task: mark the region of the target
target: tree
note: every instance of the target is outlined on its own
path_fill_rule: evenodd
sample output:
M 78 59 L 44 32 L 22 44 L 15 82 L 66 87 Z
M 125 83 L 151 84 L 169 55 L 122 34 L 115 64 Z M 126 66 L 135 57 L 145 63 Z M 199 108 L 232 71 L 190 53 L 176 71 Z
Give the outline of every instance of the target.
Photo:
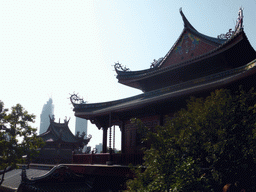
M 186 109 L 182 109 L 175 114 L 175 118 L 171 119 L 165 126 L 159 126 L 153 131 L 139 125 L 139 130 L 147 130 L 143 142 L 150 142 L 150 148 L 144 149 L 145 155 L 145 161 L 144 165 L 146 168 L 144 172 L 136 170 L 136 179 L 132 180 L 128 182 L 128 187 L 133 190 L 137 187 L 138 191 L 162 191 L 171 189 L 173 191 L 219 191 L 222 186 L 227 183 L 234 183 L 238 181 L 249 189 L 255 192 L 256 180 L 256 105 L 256 94 L 253 89 L 247 92 L 241 89 L 235 93 L 228 90 L 221 89 L 211 93 L 207 98 L 192 98 L 188 101 Z
M 30 124 L 34 122 L 35 116 L 36 115 L 30 114 L 19 104 L 11 108 L 11 112 L 9 114 L 7 109 L 4 108 L 4 103 L 0 100 L 0 170 L 2 170 L 2 178 L 0 181 L 0 186 L 3 182 L 5 173 L 12 168 L 16 167 L 18 163 L 24 162 L 22 156 L 26 155 L 28 163 L 29 163 L 31 159 L 38 153 L 37 149 L 43 146 L 43 139 L 36 137 L 36 129 L 31 127 Z

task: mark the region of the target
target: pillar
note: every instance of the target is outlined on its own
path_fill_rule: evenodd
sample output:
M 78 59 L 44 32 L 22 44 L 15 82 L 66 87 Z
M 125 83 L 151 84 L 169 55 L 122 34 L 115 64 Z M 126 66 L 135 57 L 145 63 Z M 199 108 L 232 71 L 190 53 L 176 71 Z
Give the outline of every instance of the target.
M 107 153 L 107 127 L 103 127 L 103 148 L 102 151 L 103 149 L 103 153 Z
M 125 131 L 124 122 L 122 122 L 121 127 L 121 153 L 125 153 Z

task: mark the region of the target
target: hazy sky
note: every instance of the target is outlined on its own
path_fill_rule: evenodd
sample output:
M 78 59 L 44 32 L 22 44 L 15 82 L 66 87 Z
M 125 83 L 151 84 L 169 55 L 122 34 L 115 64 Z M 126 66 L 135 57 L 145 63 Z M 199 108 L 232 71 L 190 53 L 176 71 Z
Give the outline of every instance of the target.
M 1 68 L 0 83 L 1 83 L 0 98 L 8 108 L 19 103 L 30 113 L 34 113 L 37 117 L 34 127 L 40 128 L 40 115 L 44 104 L 52 97 L 55 108 L 54 113 L 57 121 L 60 117 L 62 123 L 66 115 L 71 118 L 69 126 L 73 132 L 75 128 L 75 119 L 69 99 L 70 94 L 77 93 L 89 103 L 109 101 L 123 98 L 141 93 L 140 91 L 117 83 L 113 66 L 115 62 L 119 62 L 132 70 L 139 70 L 149 68 L 152 61 L 164 56 L 176 41 L 183 29 L 183 22 L 178 9 L 182 7 L 183 12 L 192 25 L 200 32 L 209 36 L 216 37 L 220 34 L 228 32 L 230 28 L 234 29 L 239 7 L 244 7 L 244 30 L 252 46 L 256 49 L 256 0 L 218 0 L 212 1 L 198 0 L 174 1 L 170 0 L 156 1 L 134 0 L 126 1 L 118 0 L 112 1 L 66 0 L 24 0 L 20 1 L 0 0 L 1 28 L 0 38 L 1 42 L 0 64 Z M 91 146 L 102 142 L 102 131 L 98 131 L 95 125 L 88 124 L 88 134 L 92 134 Z M 120 149 L 120 139 L 117 135 L 116 145 Z

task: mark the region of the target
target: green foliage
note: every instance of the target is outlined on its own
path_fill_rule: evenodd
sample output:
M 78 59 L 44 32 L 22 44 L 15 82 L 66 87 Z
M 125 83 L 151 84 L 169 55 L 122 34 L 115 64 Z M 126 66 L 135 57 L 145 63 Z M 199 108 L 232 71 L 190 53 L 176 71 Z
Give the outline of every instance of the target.
M 148 129 L 140 122 L 138 127 L 139 131 L 144 133 L 143 142 L 150 143 L 150 147 L 144 149 L 145 155 L 145 161 L 144 166 L 146 167 L 144 172 L 136 171 L 136 179 L 129 181 L 128 186 L 131 190 L 144 191 L 213 191 L 220 190 L 215 186 L 219 186 L 237 181 L 246 186 L 252 186 L 256 186 L 256 144 L 255 140 L 256 136 L 256 114 L 255 93 L 253 89 L 247 92 L 241 89 L 236 93 L 226 90 L 221 89 L 214 92 L 206 98 L 192 98 L 188 101 L 186 109 L 182 109 L 175 114 L 175 118 L 171 119 L 165 126 L 157 126 L 154 131 Z M 251 190 L 256 190 L 252 187 Z
M 10 166 L 15 167 L 17 163 L 22 163 L 22 156 L 27 155 L 28 162 L 38 153 L 37 149 L 43 146 L 43 142 L 41 138 L 36 137 L 36 129 L 31 127 L 30 124 L 34 122 L 35 116 L 32 114 L 28 114 L 28 112 L 19 104 L 11 108 L 11 112 L 9 114 L 7 109 L 4 108 L 4 103 L 0 100 L 0 169 L 3 170 Z

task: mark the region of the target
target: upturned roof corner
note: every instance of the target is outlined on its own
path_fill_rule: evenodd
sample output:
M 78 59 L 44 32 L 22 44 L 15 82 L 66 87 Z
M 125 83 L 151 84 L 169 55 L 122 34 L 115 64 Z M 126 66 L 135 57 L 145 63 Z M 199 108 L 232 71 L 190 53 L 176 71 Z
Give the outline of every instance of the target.
M 191 24 L 187 19 L 182 11 L 182 8 L 179 9 L 179 10 L 182 17 L 184 23 L 184 27 L 187 28 L 193 29 L 193 30 L 197 31 Z

